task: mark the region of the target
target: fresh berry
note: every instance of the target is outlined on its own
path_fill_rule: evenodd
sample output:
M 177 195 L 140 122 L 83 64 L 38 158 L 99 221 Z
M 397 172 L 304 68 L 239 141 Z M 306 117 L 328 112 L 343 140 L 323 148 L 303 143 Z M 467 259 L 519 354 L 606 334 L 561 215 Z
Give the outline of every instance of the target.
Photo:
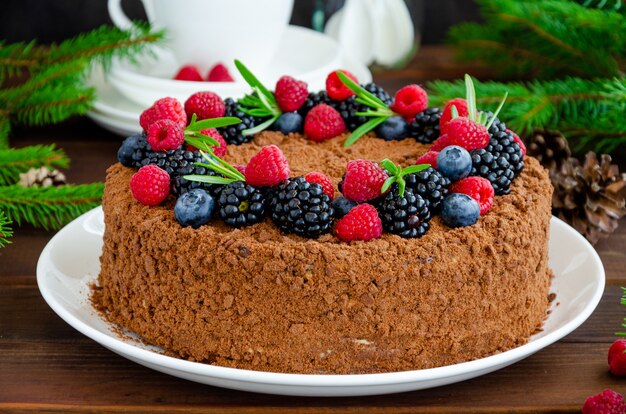
M 406 121 L 403 117 L 399 116 L 393 116 L 386 120 L 376 128 L 375 132 L 378 137 L 382 138 L 387 141 L 400 140 L 408 136 L 408 125 Z
M 180 69 L 174 77 L 175 80 L 190 81 L 203 81 L 202 75 L 200 73 L 196 65 L 184 65 Z
M 306 116 L 304 124 L 304 132 L 312 141 L 319 142 L 330 139 L 339 135 L 346 131 L 345 123 L 338 112 L 330 106 L 324 104 L 320 104 L 312 109 Z
M 346 99 L 354 95 L 354 92 L 347 87 L 341 80 L 337 74 L 338 71 L 334 71 L 329 74 L 326 79 L 326 91 L 329 97 L 337 101 L 341 101 Z M 356 83 L 358 83 L 356 76 L 349 72 L 345 70 L 340 70 L 341 72 Z
M 448 102 L 444 108 L 440 118 L 440 134 L 446 134 L 448 126 L 447 125 L 449 121 L 453 119 L 452 114 L 452 107 L 453 105 L 456 109 L 459 117 L 468 117 L 469 112 L 466 99 L 460 98 L 455 98 Z
M 382 234 L 383 230 L 382 222 L 375 207 L 369 204 L 365 203 L 357 206 L 350 210 L 347 214 L 337 221 L 335 228 L 335 233 L 340 240 L 347 242 L 355 240 L 367 241 L 373 239 L 379 238 Z
M 486 147 L 489 143 L 490 136 L 486 127 L 473 121 L 468 118 L 462 117 L 458 117 L 447 123 L 447 135 L 452 145 L 457 145 L 463 147 L 469 151 Z
M 256 186 L 264 186 L 266 187 L 278 185 L 289 177 L 290 173 L 290 169 L 288 161 L 278 146 L 274 145 L 270 145 L 262 147 L 249 161 L 246 167 L 246 182 L 251 185 Z
M 185 135 L 183 127 L 175 122 L 168 119 L 162 119 L 156 121 L 149 126 L 147 130 L 147 140 L 149 144 L 154 151 L 161 151 L 174 150 L 180 147 L 184 143 Z
M 430 164 L 432 168 L 437 168 L 437 157 L 439 153 L 438 151 L 434 151 L 430 150 L 416 159 L 415 165 L 424 164 Z
M 158 100 L 150 107 L 142 112 L 140 116 L 140 124 L 144 131 L 147 131 L 151 124 L 162 119 L 168 119 L 178 124 L 183 128 L 187 125 L 187 116 L 182 104 L 174 98 L 166 97 Z
M 130 190 L 133 197 L 143 205 L 154 206 L 161 204 L 169 194 L 170 188 L 170 177 L 168 173 L 155 165 L 148 165 L 139 169 L 130 179 Z
M 177 221 L 184 227 L 190 226 L 196 228 L 208 223 L 212 218 L 215 208 L 215 199 L 204 190 L 198 188 L 185 193 L 177 199 L 174 209 L 174 214 Z
M 443 201 L 441 215 L 445 224 L 452 228 L 469 226 L 476 223 L 480 216 L 480 207 L 477 201 L 465 194 L 455 193 L 447 196 Z
M 278 226 L 280 230 L 286 233 L 292 233 L 309 238 L 316 238 L 330 231 L 334 212 L 330 199 L 324 192 L 320 184 L 307 182 L 303 176 L 289 179 L 278 187 L 273 193 L 273 197 L 270 205 L 272 221 Z
M 338 196 L 332 200 L 332 206 L 334 210 L 335 216 L 337 218 L 343 217 L 355 207 L 359 204 L 351 200 L 350 200 L 343 196 Z
M 411 238 L 422 237 L 430 227 L 431 212 L 429 211 L 428 204 L 421 195 L 415 193 L 410 189 L 405 189 L 404 194 L 400 196 L 398 184 L 393 184 L 390 190 L 379 203 L 378 207 L 384 230 L 389 233 L 396 234 L 404 238 Z
M 622 395 L 610 389 L 606 389 L 598 394 L 591 396 L 586 399 L 582 408 L 582 414 L 622 414 L 626 413 L 626 403 Z
M 219 212 L 220 216 L 225 223 L 232 227 L 241 227 L 257 223 L 263 220 L 266 214 L 266 209 L 267 203 L 263 192 L 259 189 L 240 181 L 224 185 L 219 198 Z
M 527 152 L 526 146 L 519 136 L 514 132 L 509 129 L 506 129 L 506 133 L 507 132 L 513 136 L 514 142 L 518 144 L 520 148 L 522 153 L 522 157 L 525 157 Z
M 464 148 L 453 145 L 446 147 L 440 151 L 437 160 L 438 169 L 442 174 L 453 182 L 465 177 L 468 176 L 472 168 L 472 159 L 469 153 Z
M 460 193 L 468 195 L 478 202 L 480 209 L 480 214 L 483 215 L 492 207 L 495 195 L 493 187 L 489 181 L 483 177 L 471 176 L 462 179 L 450 185 L 449 190 L 450 193 Z
M 238 164 L 240 165 L 234 165 L 234 168 L 238 171 L 245 176 L 246 172 L 246 165 L 242 164 Z
M 433 142 L 430 148 L 430 151 L 440 152 L 442 149 L 453 144 L 447 134 L 443 134 L 445 135 L 442 135 Z
M 626 339 L 617 339 L 610 347 L 608 353 L 608 362 L 610 371 L 613 375 L 620 376 L 626 376 Z
M 225 113 L 226 109 L 225 105 L 221 98 L 215 93 L 208 91 L 201 91 L 193 94 L 185 101 L 184 108 L 188 119 L 190 120 L 193 114 L 196 114 L 198 120 L 223 117 Z
M 418 142 L 426 144 L 432 143 L 434 141 L 440 136 L 440 128 L 439 124 L 441 115 L 441 109 L 434 107 L 432 108 L 428 108 L 416 115 L 414 119 L 409 125 L 409 135 Z
M 439 210 L 442 200 L 448 193 L 448 188 L 450 184 L 450 180 L 442 175 L 439 171 L 432 167 L 431 167 L 416 173 L 411 173 L 404 176 L 405 184 L 406 188 L 411 190 L 416 194 L 421 196 L 427 203 L 430 210 L 434 212 Z
M 425 110 L 428 106 L 428 96 L 425 90 L 416 84 L 412 84 L 403 87 L 396 92 L 393 104 L 389 107 L 394 111 L 406 119 L 411 119 L 415 118 L 417 114 Z
M 118 151 L 117 156 L 119 162 L 123 165 L 127 167 L 133 167 L 136 161 L 136 155 L 137 151 L 145 151 L 147 143 L 146 138 L 144 134 L 140 133 L 127 137 L 122 143 Z
M 234 80 L 230 74 L 227 68 L 222 64 L 218 63 L 211 68 L 208 73 L 207 77 L 207 81 L 212 82 L 233 82 Z
M 325 194 L 332 200 L 334 199 L 334 187 L 332 181 L 329 177 L 324 174 L 320 172 L 310 172 L 305 175 L 305 181 L 312 183 L 317 183 L 321 185 Z
M 288 112 L 297 111 L 304 103 L 308 97 L 307 82 L 299 81 L 289 76 L 282 76 L 278 81 L 276 85 L 274 95 L 280 109 L 284 112 Z
M 218 142 L 218 145 L 212 147 L 215 155 L 221 158 L 226 155 L 228 150 L 227 143 L 219 132 L 214 128 L 210 128 L 208 129 L 202 130 L 199 132 L 203 135 L 209 136 Z M 188 150 L 194 151 L 198 150 L 192 146 L 188 144 Z
M 345 197 L 355 202 L 360 203 L 375 199 L 381 196 L 381 189 L 388 176 L 378 164 L 367 160 L 350 160 L 346 167 L 346 172 L 341 183 L 341 191 Z
M 276 130 L 286 135 L 290 133 L 297 133 L 302 132 L 303 128 L 303 117 L 297 112 L 285 112 L 279 116 L 279 117 L 273 125 Z
M 228 98 L 224 101 L 226 108 L 224 116 L 229 117 L 236 117 L 240 119 L 241 123 L 220 128 L 218 130 L 228 144 L 239 145 L 250 141 L 255 137 L 251 134 L 243 134 L 244 131 L 253 127 L 266 120 L 266 118 L 259 118 L 246 114 L 240 110 L 237 102 L 231 98 Z

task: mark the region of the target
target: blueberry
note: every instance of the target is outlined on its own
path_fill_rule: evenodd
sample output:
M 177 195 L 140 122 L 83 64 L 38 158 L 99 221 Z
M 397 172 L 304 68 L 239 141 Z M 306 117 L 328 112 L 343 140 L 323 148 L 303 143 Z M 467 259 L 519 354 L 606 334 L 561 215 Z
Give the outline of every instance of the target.
M 443 175 L 454 182 L 469 175 L 472 168 L 472 160 L 468 151 L 459 146 L 452 145 L 444 148 L 437 157 L 437 168 L 441 173 Z
M 117 156 L 119 162 L 123 165 L 127 167 L 132 167 L 134 162 L 133 158 L 133 154 L 139 146 L 140 141 L 143 137 L 143 133 L 139 133 L 128 137 L 123 141 L 118 151 Z
M 274 128 L 284 134 L 302 132 L 303 122 L 303 118 L 299 113 L 295 112 L 286 112 L 281 115 L 274 124 Z
M 389 118 L 377 127 L 375 131 L 377 136 L 387 141 L 400 140 L 408 136 L 408 125 L 405 119 L 399 116 L 394 116 Z
M 174 212 L 176 220 L 184 227 L 189 226 L 196 228 L 209 222 L 213 215 L 215 208 L 215 200 L 204 189 L 196 188 L 185 193 L 178 198 L 174 208 Z
M 463 227 L 475 224 L 480 216 L 480 208 L 478 202 L 466 194 L 458 193 L 454 193 L 447 196 L 442 203 L 442 209 L 441 213 L 444 223 L 451 227 Z
M 338 196 L 333 200 L 331 204 L 334 209 L 335 215 L 334 216 L 339 219 L 343 217 L 355 207 L 357 206 L 357 203 L 342 196 Z

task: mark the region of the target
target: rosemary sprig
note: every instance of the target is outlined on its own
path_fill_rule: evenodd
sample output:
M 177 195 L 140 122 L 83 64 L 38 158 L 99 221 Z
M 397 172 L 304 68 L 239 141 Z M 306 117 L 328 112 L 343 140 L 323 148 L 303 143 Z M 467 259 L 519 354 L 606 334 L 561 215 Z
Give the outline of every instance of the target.
M 184 178 L 190 181 L 212 184 L 226 185 L 238 181 L 245 181 L 245 176 L 231 165 L 217 156 L 211 151 L 206 152 L 201 150 L 200 152 L 206 163 L 195 163 L 195 165 L 203 167 L 222 175 L 222 177 L 199 175 L 185 175 Z
M 213 153 L 212 147 L 221 145 L 220 143 L 213 138 L 207 135 L 201 133 L 202 130 L 227 126 L 234 125 L 241 123 L 241 119 L 234 117 L 228 117 L 214 118 L 197 121 L 197 115 L 193 114 L 189 125 L 185 129 L 185 141 L 186 143 L 206 152 Z
M 500 102 L 498 107 L 491 117 L 492 118 L 487 119 L 487 113 L 482 111 L 477 110 L 475 89 L 472 78 L 469 74 L 465 74 L 466 99 L 468 108 L 468 118 L 473 121 L 484 126 L 489 129 L 502 109 L 508 96 L 508 91 L 505 91 L 504 95 Z M 452 105 L 452 112 L 453 118 L 458 117 L 458 112 L 456 107 Z
M 414 165 L 404 168 L 394 164 L 390 159 L 383 159 L 380 164 L 389 172 L 390 176 L 386 179 L 381 188 L 381 193 L 385 193 L 394 183 L 398 183 L 399 194 L 401 197 L 404 195 L 406 184 L 404 177 L 405 176 L 412 173 L 417 173 L 430 167 L 430 164 L 424 164 Z

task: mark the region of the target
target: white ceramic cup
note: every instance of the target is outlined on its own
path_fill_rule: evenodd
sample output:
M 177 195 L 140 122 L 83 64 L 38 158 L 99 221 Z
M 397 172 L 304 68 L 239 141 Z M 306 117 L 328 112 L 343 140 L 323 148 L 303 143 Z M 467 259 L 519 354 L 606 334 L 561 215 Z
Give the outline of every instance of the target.
M 190 64 L 197 65 L 203 75 L 215 64 L 223 63 L 234 73 L 233 59 L 239 59 L 254 71 L 261 71 L 269 64 L 289 22 L 294 0 L 142 0 L 149 21 L 153 28 L 166 30 L 167 43 L 181 65 Z M 108 10 L 111 18 L 115 25 L 122 29 L 132 28 L 132 23 L 121 8 L 121 0 L 108 0 Z

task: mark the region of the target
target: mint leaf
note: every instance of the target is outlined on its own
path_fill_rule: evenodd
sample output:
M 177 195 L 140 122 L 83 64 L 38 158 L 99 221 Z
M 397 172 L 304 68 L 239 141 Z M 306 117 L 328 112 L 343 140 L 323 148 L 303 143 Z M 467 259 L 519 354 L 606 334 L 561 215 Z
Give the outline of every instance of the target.
M 242 122 L 239 118 L 234 117 L 230 117 L 212 118 L 199 121 L 195 121 L 195 113 L 190 125 L 185 128 L 186 131 L 200 131 L 205 129 L 214 128 L 218 128 L 226 126 L 238 124 Z

